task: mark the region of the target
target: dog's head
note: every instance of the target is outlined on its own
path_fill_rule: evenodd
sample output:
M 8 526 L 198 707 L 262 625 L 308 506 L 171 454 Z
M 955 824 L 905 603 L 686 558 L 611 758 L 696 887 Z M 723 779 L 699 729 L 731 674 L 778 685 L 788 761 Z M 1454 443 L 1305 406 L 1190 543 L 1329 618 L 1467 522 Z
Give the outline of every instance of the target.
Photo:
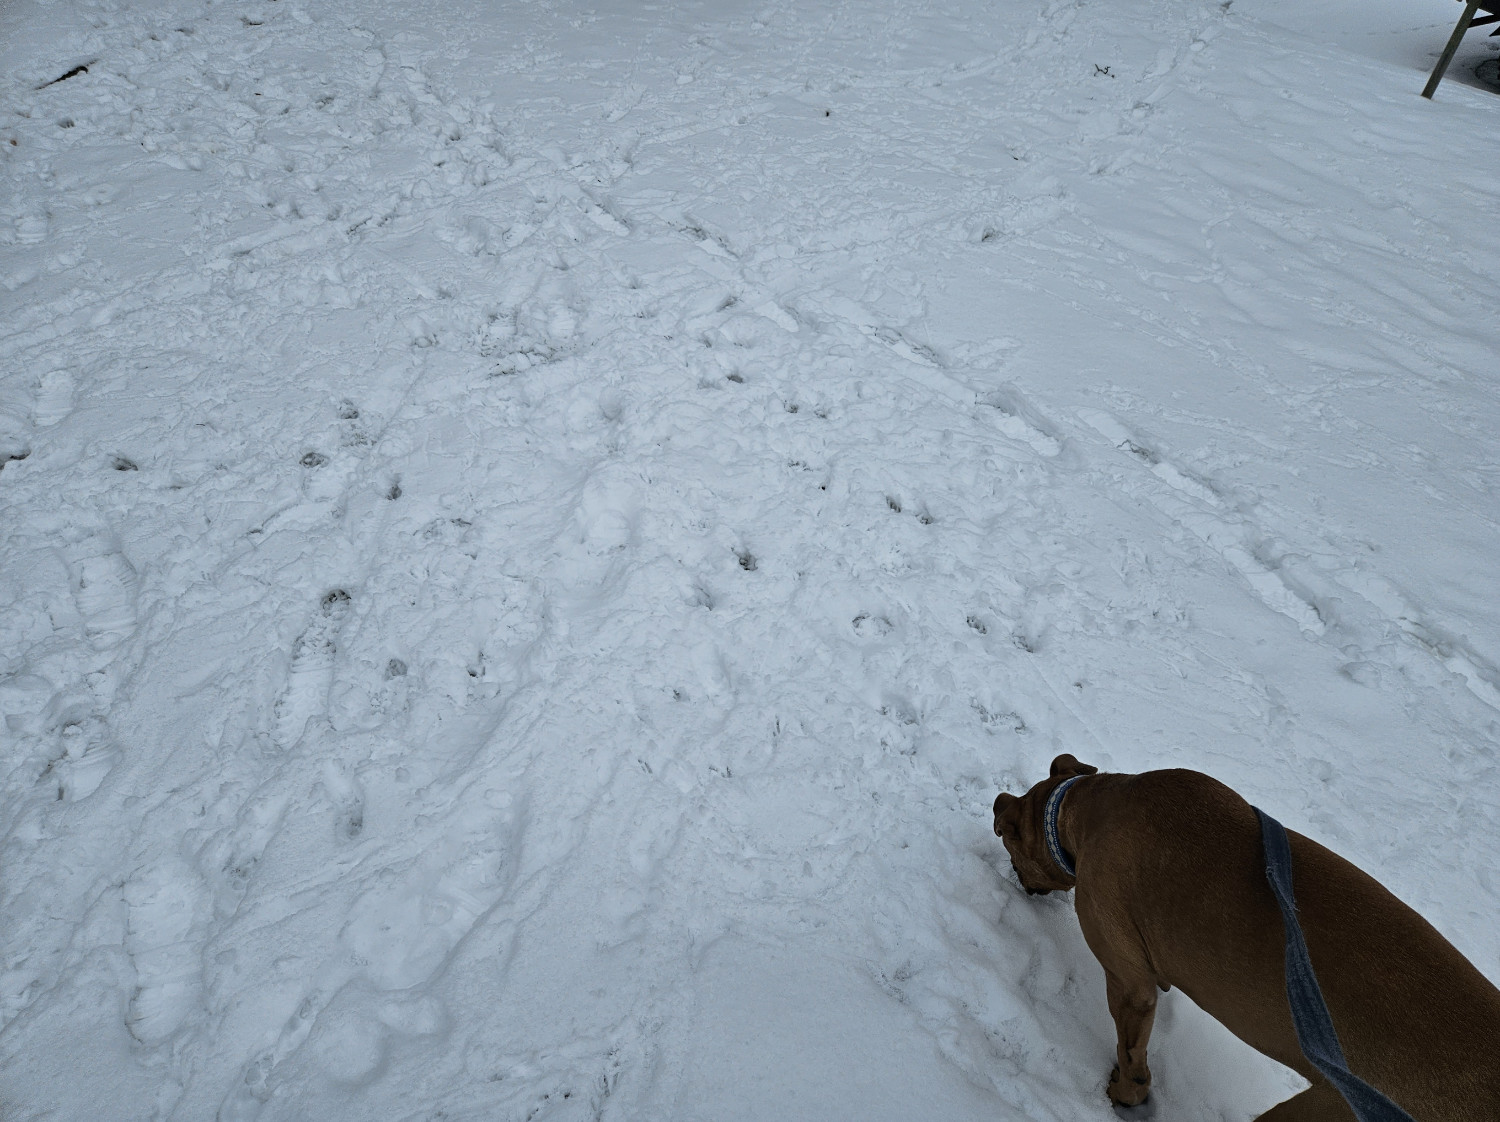
M 1025 795 L 1017 796 L 1003 791 L 994 802 L 994 831 L 1003 842 L 1022 885 L 1030 895 L 1071 889 L 1075 882 L 1058 867 L 1049 854 L 1045 838 L 1044 815 L 1047 798 L 1058 784 L 1071 777 L 1096 773 L 1098 768 L 1080 762 L 1072 754 L 1062 754 L 1053 760 L 1048 778 L 1036 784 Z

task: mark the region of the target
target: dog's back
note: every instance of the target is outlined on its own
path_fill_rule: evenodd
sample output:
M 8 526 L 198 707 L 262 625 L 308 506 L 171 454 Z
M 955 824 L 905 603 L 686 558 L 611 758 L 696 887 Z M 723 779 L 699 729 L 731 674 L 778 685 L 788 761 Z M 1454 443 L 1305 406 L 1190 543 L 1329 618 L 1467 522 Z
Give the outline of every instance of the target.
M 1285 996 L 1284 936 L 1281 916 L 1266 881 L 1258 821 L 1248 803 L 1229 788 L 1198 772 L 1171 770 L 1094 778 L 1088 806 L 1104 828 L 1078 866 L 1079 916 L 1126 913 L 1162 986 L 1176 985 L 1250 1045 L 1309 1076 L 1313 1074 L 1298 1045 Z M 1429 923 L 1356 866 L 1299 833 L 1289 832 L 1298 912 L 1315 969 L 1350 1066 L 1425 1122 L 1500 1122 L 1500 991 Z

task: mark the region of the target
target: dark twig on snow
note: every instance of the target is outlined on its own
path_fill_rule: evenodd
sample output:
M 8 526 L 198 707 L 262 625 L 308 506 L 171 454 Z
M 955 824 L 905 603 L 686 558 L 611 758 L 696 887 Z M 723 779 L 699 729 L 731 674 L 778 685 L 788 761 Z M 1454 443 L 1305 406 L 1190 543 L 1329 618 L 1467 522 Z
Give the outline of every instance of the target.
M 59 76 L 36 87 L 37 90 L 44 89 L 72 78 L 80 74 L 89 73 L 89 67 L 99 60 L 90 60 L 90 62 L 78 65 Z

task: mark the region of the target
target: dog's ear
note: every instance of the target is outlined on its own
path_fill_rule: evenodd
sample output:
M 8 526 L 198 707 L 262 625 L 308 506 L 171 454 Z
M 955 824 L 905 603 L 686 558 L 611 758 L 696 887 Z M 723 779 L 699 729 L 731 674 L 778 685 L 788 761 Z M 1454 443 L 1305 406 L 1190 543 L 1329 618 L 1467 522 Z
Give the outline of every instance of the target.
M 1093 774 L 1098 773 L 1098 768 L 1081 762 L 1071 754 L 1066 753 L 1056 757 L 1052 762 L 1050 770 L 1050 777 L 1054 778 Z
M 993 806 L 994 818 L 994 827 L 996 835 L 1003 837 L 1001 826 L 1001 820 L 1006 811 L 1020 801 L 1016 795 L 1006 792 L 1002 792 L 997 795 Z

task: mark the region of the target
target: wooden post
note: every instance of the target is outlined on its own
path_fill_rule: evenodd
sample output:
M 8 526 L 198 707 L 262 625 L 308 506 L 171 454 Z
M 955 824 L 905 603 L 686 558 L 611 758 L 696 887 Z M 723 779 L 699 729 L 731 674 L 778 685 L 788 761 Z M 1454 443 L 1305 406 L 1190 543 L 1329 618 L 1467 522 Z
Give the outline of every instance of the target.
M 1469 0 L 1422 93 L 1423 98 L 1431 99 L 1446 70 L 1455 54 L 1465 33 L 1468 29 L 1480 4 L 1480 0 Z

